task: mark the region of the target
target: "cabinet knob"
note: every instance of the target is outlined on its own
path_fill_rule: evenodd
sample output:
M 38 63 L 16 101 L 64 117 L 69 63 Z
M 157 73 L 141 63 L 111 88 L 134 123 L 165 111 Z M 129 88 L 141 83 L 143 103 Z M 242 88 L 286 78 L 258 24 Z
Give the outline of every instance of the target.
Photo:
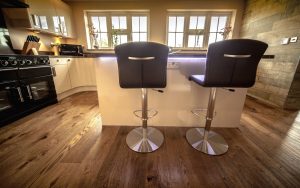
M 55 60 L 58 62 L 59 62 L 59 59 Z
M 70 61 L 70 59 L 67 59 L 67 61 Z

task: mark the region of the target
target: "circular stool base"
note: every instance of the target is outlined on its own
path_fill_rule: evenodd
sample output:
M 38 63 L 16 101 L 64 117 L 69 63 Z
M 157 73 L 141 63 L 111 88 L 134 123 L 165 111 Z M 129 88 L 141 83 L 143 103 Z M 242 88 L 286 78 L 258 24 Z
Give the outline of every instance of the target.
M 222 136 L 221 136 L 217 133 L 213 131 L 209 131 L 209 132 L 207 140 L 204 140 L 204 129 L 202 128 L 191 128 L 193 129 L 189 129 L 186 133 L 186 138 L 190 145 L 197 150 L 209 155 L 221 155 L 227 152 L 229 147 L 228 146 L 228 145 Z
M 157 129 L 156 129 L 152 127 L 147 127 L 146 130 L 146 135 L 144 139 L 143 136 L 143 129 L 142 127 L 138 127 L 129 132 L 126 138 L 126 142 L 130 149 L 137 152 L 142 153 L 147 153 L 152 152 L 158 149 L 162 144 L 164 140 L 163 134 Z

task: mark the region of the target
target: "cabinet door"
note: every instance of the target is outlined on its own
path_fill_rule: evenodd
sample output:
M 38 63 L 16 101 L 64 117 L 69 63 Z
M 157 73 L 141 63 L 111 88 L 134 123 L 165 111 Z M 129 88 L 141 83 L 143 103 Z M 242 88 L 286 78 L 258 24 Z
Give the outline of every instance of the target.
M 96 86 L 95 71 L 93 63 L 90 58 L 76 58 L 68 64 L 69 66 L 69 70 L 71 82 L 71 84 L 73 88 L 83 86 Z
M 69 74 L 68 68 L 68 64 L 56 64 L 55 66 L 54 64 L 56 75 L 55 77 L 54 75 L 54 82 L 56 90 L 56 93 L 59 94 L 71 89 L 72 88 L 71 85 Z
M 42 0 L 44 1 L 38 0 L 27 0 L 26 3 L 28 3 L 30 7 L 29 10 L 30 19 L 31 25 L 32 28 L 41 30 L 43 31 L 54 32 L 54 30 L 53 17 L 56 16 L 56 12 L 52 2 L 51 0 Z

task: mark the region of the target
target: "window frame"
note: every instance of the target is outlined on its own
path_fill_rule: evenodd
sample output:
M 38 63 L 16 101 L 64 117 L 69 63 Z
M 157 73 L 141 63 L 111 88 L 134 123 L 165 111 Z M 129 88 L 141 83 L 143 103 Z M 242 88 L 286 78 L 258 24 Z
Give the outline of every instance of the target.
M 142 16 L 146 17 L 147 21 L 147 27 L 146 34 L 147 36 L 146 40 L 149 41 L 150 35 L 150 14 L 149 10 L 130 10 L 126 11 L 116 10 L 98 10 L 96 11 L 85 11 L 86 21 L 87 42 L 88 49 L 91 50 L 110 50 L 114 49 L 114 47 L 112 41 L 113 40 L 112 33 L 113 32 L 112 25 L 112 17 L 115 16 L 125 16 L 126 18 L 126 22 L 127 26 L 126 29 L 120 31 L 116 34 L 126 35 L 127 37 L 127 42 L 133 41 L 132 40 L 132 32 L 133 34 L 132 27 L 132 17 L 137 16 Z M 92 24 L 91 16 L 101 16 L 106 17 L 107 32 L 108 42 L 108 47 L 100 47 L 97 49 L 93 48 L 91 42 L 91 38 L 89 34 L 89 30 L 88 25 Z M 133 32 L 136 33 L 145 33 L 145 32 Z M 102 32 L 98 32 L 96 33 L 100 33 Z
M 214 16 L 227 16 L 227 20 L 225 25 L 231 25 L 232 23 L 233 12 L 231 11 L 200 11 L 202 10 L 196 11 L 180 11 L 168 10 L 167 16 L 166 27 L 166 39 L 165 44 L 168 44 L 169 26 L 169 17 L 172 16 L 184 16 L 184 26 L 183 43 L 183 47 L 170 47 L 179 50 L 187 50 L 191 51 L 196 50 L 207 50 L 208 46 L 209 38 L 210 31 L 211 19 Z M 205 21 L 203 39 L 203 47 L 188 47 L 188 36 L 193 34 L 193 30 L 189 29 L 190 23 L 190 17 L 192 16 L 205 16 Z

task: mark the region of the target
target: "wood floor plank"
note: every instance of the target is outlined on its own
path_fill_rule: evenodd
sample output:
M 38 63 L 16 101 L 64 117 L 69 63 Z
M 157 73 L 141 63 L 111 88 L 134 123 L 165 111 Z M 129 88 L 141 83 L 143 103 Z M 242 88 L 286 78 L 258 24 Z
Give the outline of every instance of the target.
M 246 101 L 241 120 L 240 128 L 217 128 L 213 130 L 224 136 L 230 147 L 228 152 L 224 155 L 214 157 L 206 155 L 193 149 L 186 141 L 185 134 L 188 128 L 170 127 L 157 127 L 164 135 L 165 139 L 162 147 L 153 153 L 145 154 L 140 154 L 130 150 L 126 144 L 126 136 L 133 127 L 101 126 L 96 92 L 84 92 L 67 98 L 55 105 L 50 106 L 0 129 L 0 187 L 95 187 L 124 187 L 128 188 L 143 187 L 179 188 L 186 187 L 196 188 L 201 187 L 300 187 L 300 116 L 297 111 L 286 111 L 267 106 L 249 98 Z

